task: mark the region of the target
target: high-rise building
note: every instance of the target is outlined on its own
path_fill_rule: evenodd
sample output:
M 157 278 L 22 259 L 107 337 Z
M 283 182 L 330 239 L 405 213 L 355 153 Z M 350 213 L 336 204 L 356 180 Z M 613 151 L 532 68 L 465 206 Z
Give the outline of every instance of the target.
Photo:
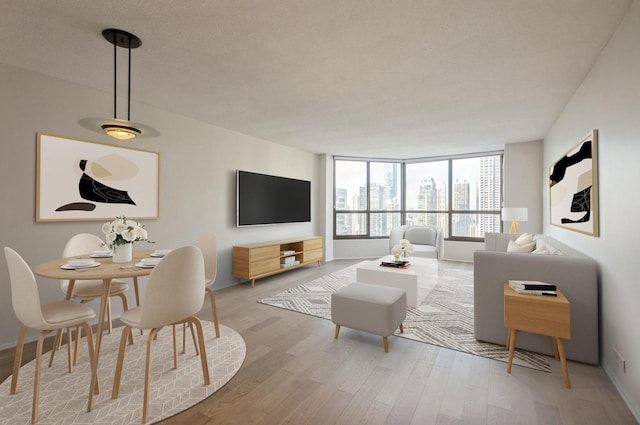
M 470 183 L 466 180 L 461 180 L 457 179 L 453 185 L 452 209 L 464 211 L 470 209 Z M 471 236 L 471 230 L 472 220 L 470 214 L 455 214 L 452 218 L 452 235 L 457 236 Z
M 501 162 L 499 154 L 494 156 L 484 156 L 480 158 L 480 177 L 479 184 L 478 209 L 484 211 L 499 211 L 501 207 Z M 482 236 L 487 232 L 500 232 L 500 217 L 496 214 L 481 214 L 479 219 L 478 228 L 478 236 Z
M 446 185 L 444 181 L 435 179 L 431 177 L 421 179 L 419 186 L 417 209 L 423 211 L 445 211 L 447 208 L 447 202 Z M 412 214 L 413 222 L 408 224 L 425 225 L 438 225 L 446 229 L 447 214 L 430 213 Z
M 351 225 L 350 214 L 343 214 L 339 215 L 336 215 L 336 223 L 335 223 L 337 235 L 345 235 L 350 234 L 351 229 Z M 335 193 L 335 210 L 350 210 L 349 206 L 347 202 L 347 188 L 336 188 Z

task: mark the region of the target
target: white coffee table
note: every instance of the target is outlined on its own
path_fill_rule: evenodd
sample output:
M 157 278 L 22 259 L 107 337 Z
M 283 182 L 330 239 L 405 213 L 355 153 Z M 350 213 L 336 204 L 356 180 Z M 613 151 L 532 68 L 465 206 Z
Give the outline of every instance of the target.
M 390 255 L 376 260 L 370 261 L 363 265 L 356 268 L 356 281 L 362 283 L 367 283 L 399 288 L 405 290 L 407 297 L 407 306 L 414 307 L 418 307 L 419 303 L 423 300 L 436 283 L 437 279 L 437 260 L 433 259 L 414 257 L 410 257 L 410 266 L 407 268 L 397 268 L 380 266 L 381 261 L 390 262 L 394 261 L 394 257 Z

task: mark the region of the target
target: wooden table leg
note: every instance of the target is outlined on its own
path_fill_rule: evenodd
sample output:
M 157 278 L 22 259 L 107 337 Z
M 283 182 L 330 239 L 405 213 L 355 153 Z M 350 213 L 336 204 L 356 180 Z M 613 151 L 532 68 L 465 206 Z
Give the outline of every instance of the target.
M 566 388 L 570 389 L 571 387 L 568 372 L 566 359 L 565 354 L 564 345 L 562 339 L 554 336 L 554 340 L 556 341 L 560 358 Z
M 507 373 L 511 373 L 512 363 L 515 347 L 515 342 L 517 333 L 517 329 L 510 329 L 509 332 L 509 338 L 508 336 L 509 344 L 509 352 L 507 368 Z
M 554 337 L 552 337 L 553 348 L 555 360 L 559 360 L 558 342 L 557 344 L 557 342 L 558 338 Z
M 94 361 L 96 372 L 92 378 L 91 388 L 94 388 L 96 394 L 100 393 L 99 392 L 97 372 L 99 364 L 99 356 L 104 328 L 104 324 L 107 306 L 109 299 L 111 279 L 107 278 L 103 280 L 103 291 L 100 304 L 100 310 L 98 319 L 98 323 L 96 335 L 96 341 L 94 353 L 95 357 Z

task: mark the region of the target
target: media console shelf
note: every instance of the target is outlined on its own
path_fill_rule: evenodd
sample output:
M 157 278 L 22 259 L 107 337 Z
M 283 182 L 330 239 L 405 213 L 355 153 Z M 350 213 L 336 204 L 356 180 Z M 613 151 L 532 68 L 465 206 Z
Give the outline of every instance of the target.
M 323 256 L 323 238 L 318 236 L 312 237 L 275 241 L 256 244 L 236 246 L 233 247 L 233 276 L 237 278 L 239 283 L 244 279 L 249 279 L 253 288 L 256 279 L 291 270 L 315 262 L 319 266 Z M 294 256 L 297 263 L 293 264 L 289 263 L 281 264 L 281 259 Z

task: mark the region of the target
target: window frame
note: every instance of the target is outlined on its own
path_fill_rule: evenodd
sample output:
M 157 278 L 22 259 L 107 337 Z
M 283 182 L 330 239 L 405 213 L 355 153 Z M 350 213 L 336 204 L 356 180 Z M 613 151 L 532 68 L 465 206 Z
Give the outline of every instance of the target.
M 464 155 L 444 156 L 403 160 L 371 158 L 347 157 L 334 157 L 333 186 L 333 240 L 374 239 L 385 239 L 389 236 L 371 236 L 371 215 L 384 213 L 393 214 L 400 214 L 400 224 L 406 224 L 408 214 L 446 214 L 448 230 L 444 240 L 478 242 L 484 241 L 484 237 L 461 236 L 452 236 L 453 222 L 453 216 L 457 214 L 472 215 L 501 215 L 501 209 L 491 210 L 480 210 L 476 209 L 462 210 L 453 209 L 453 161 L 460 159 L 477 158 L 492 156 L 499 156 L 500 179 L 499 183 L 499 205 L 503 205 L 504 195 L 504 151 L 492 151 Z M 448 161 L 447 210 L 406 210 L 407 201 L 406 197 L 407 189 L 407 165 L 419 163 L 435 162 L 436 161 Z M 366 209 L 337 210 L 336 183 L 336 165 L 337 161 L 353 161 L 366 163 Z M 371 191 L 370 169 L 371 163 L 388 163 L 401 164 L 401 178 L 399 190 L 401 194 L 400 210 L 371 210 L 370 189 Z M 366 233 L 355 235 L 337 235 L 337 219 L 338 214 L 364 214 L 366 218 Z M 501 233 L 503 230 L 503 222 L 499 220 Z
M 404 199 L 404 164 L 403 160 L 383 159 L 342 157 L 334 157 L 333 180 L 333 234 L 334 240 L 363 239 L 385 239 L 389 236 L 371 236 L 371 214 L 399 214 L 401 223 L 403 221 Z M 366 209 L 337 210 L 336 187 L 336 161 L 341 161 L 366 162 Z M 370 194 L 371 186 L 371 163 L 387 163 L 400 165 L 400 175 L 401 183 L 399 188 L 401 195 L 400 210 L 371 210 L 371 198 Z M 338 220 L 336 218 L 338 214 L 354 214 L 352 215 L 364 214 L 366 223 L 366 233 L 349 235 L 337 235 L 337 224 Z

